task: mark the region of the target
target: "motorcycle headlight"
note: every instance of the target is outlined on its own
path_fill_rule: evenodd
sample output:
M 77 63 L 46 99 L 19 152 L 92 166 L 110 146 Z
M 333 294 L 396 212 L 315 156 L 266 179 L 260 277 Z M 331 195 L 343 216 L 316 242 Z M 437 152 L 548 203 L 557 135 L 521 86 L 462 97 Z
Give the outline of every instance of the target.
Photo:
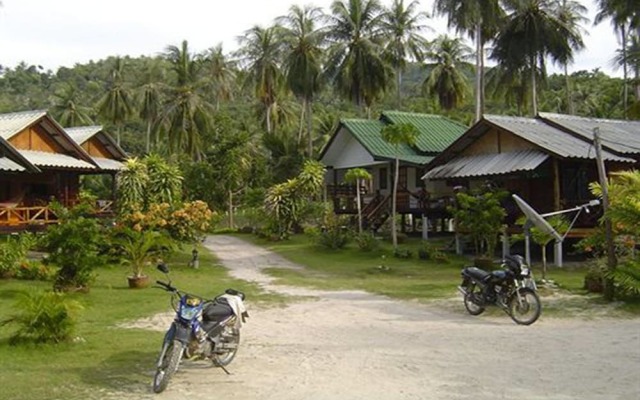
M 190 320 L 194 319 L 197 315 L 199 311 L 199 307 L 182 306 L 180 310 L 180 316 L 181 318 L 186 320 Z
M 524 267 L 524 265 L 521 269 L 521 276 L 523 276 L 528 277 L 530 275 L 530 271 L 528 267 Z

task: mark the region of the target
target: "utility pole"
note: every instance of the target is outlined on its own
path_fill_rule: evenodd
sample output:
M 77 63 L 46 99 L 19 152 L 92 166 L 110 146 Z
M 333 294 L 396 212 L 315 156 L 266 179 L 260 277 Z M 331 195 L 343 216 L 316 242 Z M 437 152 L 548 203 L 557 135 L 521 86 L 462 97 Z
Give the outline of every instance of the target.
M 607 268 L 609 272 L 613 272 L 617 265 L 611 220 L 607 215 L 607 211 L 609 206 L 608 191 L 608 184 L 604 162 L 602 156 L 602 148 L 599 128 L 595 127 L 593 131 L 594 137 L 594 142 L 600 185 L 602 189 L 602 203 L 604 215 L 604 221 L 605 235 L 607 254 Z M 606 278 L 605 282 L 604 295 L 605 299 L 612 301 L 615 293 L 614 288 L 614 280 L 611 278 Z

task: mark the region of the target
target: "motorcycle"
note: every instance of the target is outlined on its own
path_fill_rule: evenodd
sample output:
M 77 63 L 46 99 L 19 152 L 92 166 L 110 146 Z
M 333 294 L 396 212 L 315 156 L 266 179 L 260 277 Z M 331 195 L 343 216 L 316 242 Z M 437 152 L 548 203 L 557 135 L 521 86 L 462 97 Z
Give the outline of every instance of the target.
M 156 371 L 153 382 L 153 392 L 159 393 L 166 389 L 170 380 L 177 370 L 182 359 L 202 359 L 209 360 L 217 367 L 221 368 L 229 375 L 225 367 L 230 364 L 236 355 L 240 341 L 240 329 L 242 324 L 248 316 L 243 301 L 245 297 L 244 293 L 228 288 L 225 293 L 209 300 L 180 290 L 172 285 L 169 276 L 169 268 L 163 263 L 158 265 L 158 269 L 167 276 L 168 282 L 156 281 L 157 287 L 171 293 L 171 304 L 176 313 L 175 318 L 164 337 L 161 351 L 157 362 Z
M 489 272 L 476 267 L 464 267 L 461 272 L 462 282 L 458 289 L 462 293 L 465 307 L 469 314 L 476 316 L 482 314 L 488 305 L 496 305 L 505 311 L 517 324 L 526 325 L 533 324 L 539 317 L 541 313 L 541 304 L 531 270 L 520 255 L 507 255 L 501 265 L 501 269 Z

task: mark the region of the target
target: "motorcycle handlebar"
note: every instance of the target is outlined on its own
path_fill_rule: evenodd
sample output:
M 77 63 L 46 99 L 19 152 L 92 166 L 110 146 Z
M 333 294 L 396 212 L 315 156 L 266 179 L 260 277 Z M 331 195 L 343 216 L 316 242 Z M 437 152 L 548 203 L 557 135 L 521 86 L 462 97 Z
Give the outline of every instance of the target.
M 169 284 L 166 283 L 161 281 L 156 281 L 156 283 L 164 288 L 169 291 L 176 291 L 177 289 Z

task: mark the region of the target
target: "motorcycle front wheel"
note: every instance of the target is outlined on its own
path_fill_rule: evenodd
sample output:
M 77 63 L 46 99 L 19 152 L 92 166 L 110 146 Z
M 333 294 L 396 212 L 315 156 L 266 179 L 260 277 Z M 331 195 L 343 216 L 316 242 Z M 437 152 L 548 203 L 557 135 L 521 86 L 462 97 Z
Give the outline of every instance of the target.
M 482 314 L 485 310 L 484 306 L 479 305 L 480 301 L 482 295 L 477 287 L 475 285 L 467 288 L 467 292 L 464 296 L 464 304 L 467 311 L 470 315 L 476 316 Z
M 225 329 L 221 335 L 221 339 L 214 350 L 212 357 L 213 364 L 218 367 L 224 367 L 230 364 L 235 357 L 237 353 L 240 342 L 240 332 L 237 328 L 225 327 Z
M 171 378 L 178 368 L 179 363 L 181 359 L 183 350 L 183 346 L 181 342 L 176 340 L 170 341 L 159 366 L 155 374 L 153 382 L 153 390 L 155 393 L 159 393 L 165 390 Z
M 518 324 L 523 325 L 531 325 L 538 319 L 541 313 L 541 303 L 539 297 L 535 291 L 529 288 L 520 288 L 517 293 L 511 296 L 507 305 L 510 317 Z

